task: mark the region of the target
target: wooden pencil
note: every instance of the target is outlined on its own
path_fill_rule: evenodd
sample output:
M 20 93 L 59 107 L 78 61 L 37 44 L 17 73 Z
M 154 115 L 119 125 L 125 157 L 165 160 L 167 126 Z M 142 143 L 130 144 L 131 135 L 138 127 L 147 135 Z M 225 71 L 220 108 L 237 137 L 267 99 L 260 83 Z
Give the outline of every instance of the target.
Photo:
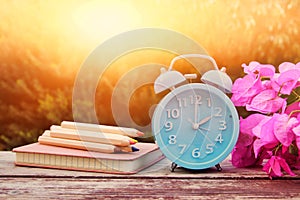
M 100 152 L 105 153 L 127 152 L 131 152 L 138 151 L 139 149 L 133 146 L 122 146 L 122 147 L 109 144 L 107 144 L 88 142 L 68 139 L 58 138 L 51 137 L 50 132 L 51 131 L 47 130 L 43 133 L 43 135 L 38 138 L 38 142 L 41 144 L 71 148 L 85 150 Z
M 82 140 L 82 141 L 99 143 L 110 144 L 118 146 L 127 146 L 131 144 L 135 144 L 137 141 L 127 136 L 109 133 L 95 132 L 83 130 L 79 130 L 63 128 L 59 126 L 53 125 L 50 128 L 50 133 L 51 137 L 61 138 L 77 140 Z
M 131 137 L 140 137 L 144 135 L 144 133 L 133 128 L 122 127 L 112 126 L 102 125 L 86 123 L 74 122 L 68 121 L 64 121 L 61 123 L 61 127 L 63 128 L 67 128 L 74 129 L 91 131 L 98 132 L 112 133 L 116 134 L 123 135 Z

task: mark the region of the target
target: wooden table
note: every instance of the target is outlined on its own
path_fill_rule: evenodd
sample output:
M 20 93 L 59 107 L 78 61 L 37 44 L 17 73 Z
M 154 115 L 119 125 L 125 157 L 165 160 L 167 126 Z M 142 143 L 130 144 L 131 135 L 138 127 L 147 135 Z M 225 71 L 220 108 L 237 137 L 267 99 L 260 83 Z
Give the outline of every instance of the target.
M 113 175 L 109 174 L 37 168 L 23 167 L 14 166 L 15 154 L 11 152 L 0 152 L 0 199 L 93 199 L 97 198 L 102 199 L 211 199 L 247 199 L 251 198 L 258 199 L 300 199 L 300 171 L 295 172 L 299 175 L 295 177 L 285 176 L 279 179 L 270 180 L 265 173 L 261 171 L 261 168 L 251 169 L 239 169 L 232 167 L 229 158 L 220 164 L 223 169 L 221 173 L 213 169 L 204 170 L 198 171 L 189 171 L 182 169 L 176 169 L 175 172 L 169 172 L 170 162 L 165 159 L 135 175 Z

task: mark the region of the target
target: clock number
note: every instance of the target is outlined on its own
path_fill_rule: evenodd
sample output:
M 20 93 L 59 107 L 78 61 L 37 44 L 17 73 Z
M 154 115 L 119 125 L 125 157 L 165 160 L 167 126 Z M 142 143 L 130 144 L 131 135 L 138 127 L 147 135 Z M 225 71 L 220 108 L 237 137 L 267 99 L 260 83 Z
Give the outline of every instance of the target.
M 192 95 L 188 96 L 190 97 L 190 103 L 193 104 L 194 102 L 194 96 Z
M 214 116 L 217 117 L 222 117 L 222 108 L 220 107 L 215 107 L 215 110 L 216 112 Z
M 165 131 L 169 131 L 172 130 L 173 126 L 173 123 L 169 121 L 167 121 L 164 126 L 166 128 Z
M 215 141 L 220 143 L 220 144 L 224 141 L 222 137 L 222 136 L 221 132 L 220 135 L 219 133 L 215 139 Z
M 210 107 L 211 107 L 211 99 L 210 98 L 206 98 L 207 100 L 207 106 Z
M 185 144 L 179 144 L 178 147 L 181 148 L 181 151 L 178 153 L 183 154 L 184 153 L 187 145 Z
M 195 101 L 196 99 L 195 104 L 202 104 L 201 99 L 203 98 L 199 95 L 195 95 Z
M 183 98 L 177 98 L 178 104 L 179 102 L 179 107 L 187 107 L 187 98 L 185 97 Z
M 171 144 L 176 144 L 176 135 L 171 135 L 170 134 L 168 143 Z
M 203 98 L 199 95 L 192 95 L 188 96 L 190 97 L 190 103 L 193 104 L 202 104 L 201 99 Z
M 201 156 L 200 149 L 198 148 L 194 148 L 196 149 L 193 149 L 192 153 L 192 157 L 195 158 L 199 158 Z
M 207 144 L 206 147 L 206 154 L 210 154 L 213 153 L 213 146 L 215 145 L 211 144 Z
M 220 125 L 219 130 L 225 130 L 227 128 L 226 123 L 226 121 L 225 120 L 221 120 L 220 122 L 219 120 Z
M 176 109 L 166 109 L 167 114 L 167 118 L 174 118 L 175 119 L 179 117 L 180 116 L 180 112 L 179 109 L 175 108 Z

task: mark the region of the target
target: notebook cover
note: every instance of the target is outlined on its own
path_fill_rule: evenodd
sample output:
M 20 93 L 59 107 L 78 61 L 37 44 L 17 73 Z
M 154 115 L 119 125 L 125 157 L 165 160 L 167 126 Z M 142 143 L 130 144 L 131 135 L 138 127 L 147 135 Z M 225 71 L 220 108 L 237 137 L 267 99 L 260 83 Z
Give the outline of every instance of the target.
M 112 154 L 98 152 L 88 151 L 81 150 L 61 147 L 46 145 L 41 144 L 37 143 L 32 143 L 34 144 L 29 144 L 24 146 L 18 147 L 13 149 L 13 152 L 34 153 L 50 154 L 55 155 L 74 156 L 92 158 L 90 157 L 102 159 L 123 160 L 134 160 L 148 153 L 158 149 L 158 145 L 151 143 L 138 143 L 134 145 L 135 147 L 139 148 L 139 151 L 133 152 L 129 152 L 110 153 Z
M 127 153 L 111 153 L 111 154 L 96 152 L 80 150 L 55 146 L 45 145 L 37 143 L 31 144 L 19 147 L 13 149 L 13 152 L 28 153 L 35 153 L 53 155 L 67 156 L 71 156 L 100 159 L 127 161 L 135 160 L 146 154 L 158 150 L 158 145 L 151 143 L 138 143 L 133 145 L 140 149 L 140 151 Z M 134 174 L 150 166 L 164 158 L 162 154 L 160 156 L 155 158 L 150 162 L 133 171 L 114 171 L 114 172 L 102 170 L 94 169 L 89 169 L 89 170 L 82 168 L 77 168 L 58 166 L 52 166 L 43 164 L 27 163 L 16 163 L 17 165 L 24 166 L 38 167 L 49 168 L 81 171 L 100 172 L 116 174 Z

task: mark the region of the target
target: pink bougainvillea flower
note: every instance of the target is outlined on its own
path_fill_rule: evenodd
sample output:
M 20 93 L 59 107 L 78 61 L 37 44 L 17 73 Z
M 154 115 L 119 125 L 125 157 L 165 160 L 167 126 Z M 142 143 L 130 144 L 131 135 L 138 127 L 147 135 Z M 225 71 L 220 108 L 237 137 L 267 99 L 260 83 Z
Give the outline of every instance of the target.
M 293 103 L 286 107 L 286 108 L 284 113 L 289 114 L 287 115 L 292 114 L 290 113 L 296 110 L 300 110 L 300 102 L 296 102 L 294 103 Z M 290 116 L 293 117 L 298 117 L 299 115 L 299 119 L 297 120 L 300 120 L 300 112 L 295 112 L 295 113 Z
M 292 90 L 299 86 L 300 86 L 300 62 L 296 64 L 294 64 L 289 62 L 285 62 L 281 64 L 280 64 L 278 68 L 280 73 L 276 76 L 275 75 L 274 80 L 272 86 L 276 91 L 280 91 L 280 93 L 285 94 L 290 94 Z
M 246 119 L 240 118 L 240 132 L 248 134 L 252 136 L 254 135 L 252 129 L 258 125 L 262 120 L 266 118 L 266 116 L 262 114 L 257 113 L 255 114 L 249 115 Z
M 273 126 L 272 128 L 274 121 L 271 116 L 268 116 L 264 115 L 264 119 L 263 117 L 260 122 L 252 129 L 253 133 L 256 137 L 261 138 L 263 135 L 262 131 L 267 131 L 269 133 L 273 133 Z M 275 136 L 274 137 L 275 139 Z M 273 137 L 272 138 L 273 140 Z
M 254 142 L 253 145 L 253 149 L 255 158 L 258 158 L 258 156 L 261 152 L 261 150 L 264 145 L 264 144 L 261 143 L 261 139 L 257 138 Z
M 300 122 L 297 126 L 292 129 L 292 130 L 296 137 L 296 144 L 299 150 L 299 154 L 300 152 Z
M 256 162 L 256 160 L 253 149 L 253 143 L 255 139 L 256 138 L 252 132 L 253 127 L 257 126 L 257 125 L 265 116 L 261 114 L 253 114 L 244 119 L 240 117 L 240 132 L 238 140 L 234 149 L 232 152 L 232 164 L 236 167 L 245 167 L 254 165 Z
M 296 136 L 300 136 L 300 121 L 299 124 L 292 129 L 294 133 Z
M 238 140 L 236 144 L 237 147 L 248 147 L 246 146 L 252 145 L 254 136 L 253 134 L 246 133 L 242 133 L 242 131 L 239 136 Z
M 267 64 L 260 64 L 259 62 L 253 61 L 248 64 L 250 65 L 242 64 L 243 69 L 244 67 L 244 72 L 247 74 L 255 75 L 259 75 L 259 77 L 267 77 L 272 78 L 275 73 L 275 67 L 273 65 Z
M 231 161 L 233 165 L 233 166 L 241 168 L 243 167 L 247 167 L 255 165 L 256 161 L 257 162 L 253 152 L 253 147 L 250 145 L 246 147 L 235 147 L 232 152 L 232 157 Z M 243 137 L 242 135 L 241 137 Z
M 296 64 L 294 64 L 290 62 L 284 62 L 280 64 L 278 68 L 280 73 L 290 70 L 295 69 L 300 69 L 300 62 L 299 62 Z
M 284 159 L 278 156 L 272 156 L 264 166 L 263 169 L 266 173 L 268 173 L 270 178 L 275 177 L 279 177 L 283 176 L 282 169 L 291 176 L 295 176 L 295 175 L 292 171 L 289 166 Z
M 246 104 L 246 109 L 249 111 L 256 111 L 267 114 L 268 113 L 274 113 L 286 105 L 286 100 L 278 96 L 277 95 L 276 91 L 269 89 L 267 90 L 262 91 L 254 97 L 250 103 L 251 104 Z
M 235 106 L 244 106 L 247 111 L 254 111 L 255 113 L 249 115 L 246 119 L 240 118 L 240 132 L 238 140 L 232 152 L 232 164 L 237 167 L 245 167 L 259 165 L 267 161 L 263 168 L 264 171 L 267 172 L 270 178 L 274 177 L 283 176 L 283 171 L 292 176 L 296 176 L 291 170 L 291 168 L 300 169 L 300 103 L 296 88 L 300 86 L 300 62 L 296 64 L 287 62 L 283 63 L 279 66 L 279 73 L 275 73 L 275 67 L 271 65 L 260 64 L 260 62 L 249 62 L 249 65 L 243 64 L 242 66 L 246 75 L 242 78 L 237 79 L 234 83 L 232 89 L 232 100 Z
M 246 147 L 253 144 L 255 137 L 257 137 L 253 132 L 253 128 L 257 126 L 266 116 L 265 116 L 261 114 L 253 114 L 244 119 L 242 118 L 240 118 L 240 133 L 236 146 L 239 147 Z
M 280 73 L 280 75 L 275 78 L 274 79 L 272 83 L 272 88 L 276 91 L 281 93 L 282 94 L 287 94 L 287 95 L 291 94 L 292 90 L 299 86 L 300 70 L 300 68 L 296 69 L 291 69 Z
M 265 118 L 260 121 L 258 125 L 253 128 L 253 134 L 258 138 L 254 143 L 254 150 L 255 156 L 256 158 L 259 154 L 262 147 L 271 148 L 275 147 L 278 143 L 279 142 L 277 138 L 275 137 L 274 132 L 274 118 L 269 116 L 265 116 Z
M 262 91 L 263 87 L 262 86 L 261 80 L 254 77 L 250 75 L 246 75 L 245 77 L 237 79 L 234 83 L 232 87 L 232 94 L 233 94 L 231 99 L 236 106 L 244 106 L 249 103 L 250 103 L 253 97 Z
M 274 125 L 276 118 L 269 116 L 265 116 L 265 118 L 260 121 L 257 126 L 255 126 L 252 130 L 254 135 L 261 139 L 264 145 L 265 144 L 277 144 L 278 142 L 277 138 L 275 137 L 274 130 Z
M 279 114 L 275 113 L 273 116 L 274 122 L 274 135 L 283 146 L 288 147 L 292 144 L 292 142 L 294 139 L 294 134 L 292 130 L 292 128 L 293 128 L 299 123 L 297 119 L 293 117 L 291 118 L 286 114 Z
M 285 159 L 285 160 L 291 168 L 300 169 L 300 159 L 297 146 L 296 147 L 294 142 L 288 147 L 286 147 L 282 146 L 282 150 L 280 152 L 280 148 L 276 153 L 276 155 L 281 157 L 281 158 Z
M 250 65 L 242 64 L 243 69 L 244 67 L 244 73 L 249 74 L 255 74 L 253 73 L 257 72 L 258 69 L 260 65 L 260 63 L 256 61 L 253 61 L 248 64 Z
M 259 73 L 261 77 L 273 78 L 272 77 L 274 76 L 275 72 L 275 67 L 271 65 L 267 65 L 269 64 L 265 65 L 262 65 L 260 69 L 260 72 Z

